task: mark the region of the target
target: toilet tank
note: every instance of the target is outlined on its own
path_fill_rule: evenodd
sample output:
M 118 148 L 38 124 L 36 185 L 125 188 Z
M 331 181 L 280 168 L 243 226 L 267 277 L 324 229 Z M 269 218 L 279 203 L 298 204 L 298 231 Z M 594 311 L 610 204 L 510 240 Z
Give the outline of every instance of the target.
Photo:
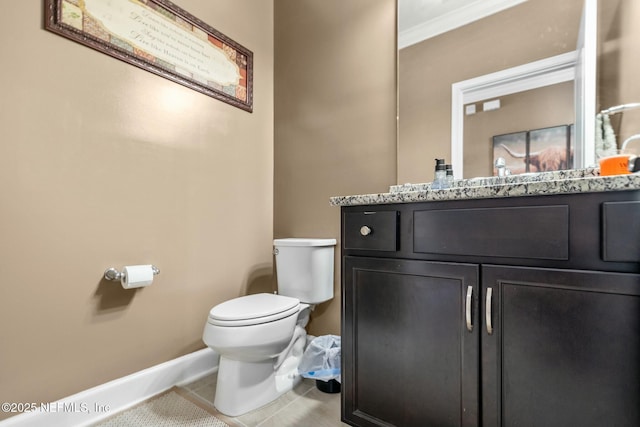
M 334 247 L 336 243 L 336 239 L 288 238 L 274 240 L 274 252 L 276 260 L 276 270 L 278 286 L 278 294 L 296 298 L 305 303 L 316 304 L 324 302 L 333 298 L 334 280 Z

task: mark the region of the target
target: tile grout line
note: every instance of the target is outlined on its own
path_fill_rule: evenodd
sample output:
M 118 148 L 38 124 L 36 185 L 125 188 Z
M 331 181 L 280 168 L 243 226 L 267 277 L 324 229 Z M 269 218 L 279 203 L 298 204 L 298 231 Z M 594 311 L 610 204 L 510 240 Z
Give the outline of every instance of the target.
M 238 422 L 237 423 L 242 425 L 242 427 L 249 427 L 249 426 L 237 418 L 233 417 L 235 418 L 232 418 L 234 422 Z
M 213 406 L 212 403 L 205 399 L 194 391 L 185 387 L 180 387 L 184 390 L 188 391 L 188 393 L 196 398 L 202 402 L 207 404 Z M 236 417 L 230 417 L 233 421 L 241 425 L 241 427 L 249 427 L 249 426 Z
M 255 427 L 259 427 L 261 426 L 267 421 L 275 416 L 279 413 L 287 408 L 299 399 L 303 398 L 305 396 L 313 390 L 313 386 L 305 392 L 297 397 L 270 416 L 266 418 L 255 426 Z

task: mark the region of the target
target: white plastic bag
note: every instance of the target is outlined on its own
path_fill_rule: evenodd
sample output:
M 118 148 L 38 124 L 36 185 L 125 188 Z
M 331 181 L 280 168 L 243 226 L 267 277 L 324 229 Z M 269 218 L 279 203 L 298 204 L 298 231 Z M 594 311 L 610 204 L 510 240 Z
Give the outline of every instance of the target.
M 327 381 L 334 379 L 341 383 L 340 359 L 341 357 L 341 336 L 327 335 L 314 338 L 309 344 L 302 357 L 298 370 L 301 376 L 318 380 Z

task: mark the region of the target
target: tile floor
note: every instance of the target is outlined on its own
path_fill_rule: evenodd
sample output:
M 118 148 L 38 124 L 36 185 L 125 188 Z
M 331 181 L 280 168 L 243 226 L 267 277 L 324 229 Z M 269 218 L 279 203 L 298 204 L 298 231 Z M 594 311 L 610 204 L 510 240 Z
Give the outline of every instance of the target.
M 348 426 L 340 421 L 340 393 L 330 394 L 322 392 L 316 388 L 314 380 L 304 379 L 298 386 L 275 401 L 254 411 L 232 419 L 240 425 L 247 427 L 341 427 Z M 213 374 L 192 383 L 180 386 L 181 388 L 189 392 L 190 396 L 198 399 L 209 405 L 213 405 L 217 376 Z

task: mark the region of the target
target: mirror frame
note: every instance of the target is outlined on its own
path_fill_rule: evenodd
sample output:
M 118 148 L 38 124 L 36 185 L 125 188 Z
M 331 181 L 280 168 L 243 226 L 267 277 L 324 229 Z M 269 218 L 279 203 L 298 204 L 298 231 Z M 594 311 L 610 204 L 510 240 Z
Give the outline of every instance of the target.
M 575 141 L 582 141 L 582 144 L 576 144 L 574 155 L 575 163 L 577 168 L 595 166 L 596 160 L 596 146 L 595 141 L 596 121 L 597 83 L 597 64 L 598 38 L 597 34 L 598 18 L 598 0 L 584 0 L 584 6 L 579 30 L 577 51 L 578 55 L 576 69 L 574 97 L 575 113 Z
M 472 103 L 533 89 L 574 80 L 578 56 L 577 50 L 537 61 L 452 84 L 451 137 L 451 156 L 455 179 L 463 178 L 464 130 L 464 108 L 466 104 Z

